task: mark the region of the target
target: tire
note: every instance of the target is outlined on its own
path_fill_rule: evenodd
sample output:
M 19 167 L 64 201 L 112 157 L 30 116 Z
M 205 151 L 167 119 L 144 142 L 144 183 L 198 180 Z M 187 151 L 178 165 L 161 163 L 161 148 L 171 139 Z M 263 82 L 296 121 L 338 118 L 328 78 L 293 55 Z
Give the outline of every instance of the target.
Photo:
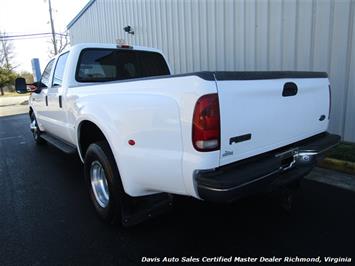
M 38 126 L 38 124 L 34 113 L 32 112 L 30 115 L 31 125 L 31 129 L 33 137 L 33 138 L 36 144 L 41 145 L 47 142 L 40 136 L 41 134 L 41 132 Z
M 105 221 L 112 224 L 121 222 L 121 204 L 124 193 L 118 169 L 111 150 L 107 142 L 104 141 L 94 143 L 89 146 L 85 156 L 84 167 L 85 178 L 91 201 L 99 217 Z

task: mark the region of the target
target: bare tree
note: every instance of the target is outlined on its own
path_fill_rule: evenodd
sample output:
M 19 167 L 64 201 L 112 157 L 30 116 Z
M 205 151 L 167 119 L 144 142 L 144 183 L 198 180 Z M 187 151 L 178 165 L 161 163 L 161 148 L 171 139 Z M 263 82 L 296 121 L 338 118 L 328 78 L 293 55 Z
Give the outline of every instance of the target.
M 13 66 L 12 63 L 11 63 L 14 57 L 14 48 L 13 43 L 5 39 L 6 33 L 4 32 L 0 32 L 0 67 L 4 68 L 8 70 L 12 70 L 17 66 Z
M 57 33 L 56 36 L 55 42 L 56 42 L 57 51 L 54 50 L 54 45 L 52 49 L 51 46 L 48 51 L 49 51 L 49 56 L 52 57 L 59 53 L 60 53 L 67 48 L 70 44 L 69 38 L 67 33 L 61 34 Z M 50 42 L 51 44 L 53 43 L 53 39 L 52 38 Z
M 4 87 L 13 84 L 14 80 L 15 80 L 16 76 L 15 72 L 13 71 L 16 66 L 12 66 L 12 61 L 14 57 L 14 48 L 13 43 L 9 41 L 5 38 L 6 34 L 5 32 L 0 32 L 0 92 L 1 96 L 4 95 Z
M 18 75 L 21 77 L 25 78 L 27 84 L 33 83 L 34 81 L 34 79 L 33 74 L 27 71 L 21 71 Z

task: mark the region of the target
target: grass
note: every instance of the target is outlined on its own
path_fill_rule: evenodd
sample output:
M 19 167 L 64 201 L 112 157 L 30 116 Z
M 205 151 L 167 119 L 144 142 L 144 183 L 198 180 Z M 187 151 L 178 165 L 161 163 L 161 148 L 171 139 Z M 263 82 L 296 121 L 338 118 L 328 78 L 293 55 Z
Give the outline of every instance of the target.
M 355 162 L 355 143 L 343 142 L 339 144 L 339 145 L 332 149 L 327 153 L 327 157 L 340 160 L 352 162 Z

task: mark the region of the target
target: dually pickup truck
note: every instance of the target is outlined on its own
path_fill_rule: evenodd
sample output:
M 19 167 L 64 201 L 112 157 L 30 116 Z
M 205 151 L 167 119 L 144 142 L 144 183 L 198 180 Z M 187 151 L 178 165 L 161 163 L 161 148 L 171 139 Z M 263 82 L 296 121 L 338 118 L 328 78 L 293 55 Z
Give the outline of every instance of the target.
M 109 222 L 119 221 L 126 225 L 133 225 L 160 212 L 171 205 L 171 194 L 191 196 L 201 200 L 219 202 L 230 202 L 249 195 L 273 191 L 292 191 L 304 176 L 310 172 L 319 156 L 339 142 L 339 136 L 327 133 L 331 104 L 330 86 L 327 74 L 322 72 L 200 72 L 177 75 L 172 75 L 164 56 L 159 50 L 135 46 L 106 44 L 79 44 L 60 54 L 50 61 L 44 70 L 40 81 L 28 85 L 23 78 L 16 79 L 16 90 L 20 93 L 31 91 L 29 102 L 30 129 L 37 144 L 48 142 L 68 153 L 78 153 L 84 165 L 84 173 L 91 201 L 100 217 Z

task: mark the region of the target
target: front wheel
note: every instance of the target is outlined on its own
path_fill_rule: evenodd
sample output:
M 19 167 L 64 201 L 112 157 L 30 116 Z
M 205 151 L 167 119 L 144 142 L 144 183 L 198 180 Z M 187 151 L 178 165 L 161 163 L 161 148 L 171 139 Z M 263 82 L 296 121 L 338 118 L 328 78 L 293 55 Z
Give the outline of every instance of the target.
M 38 144 L 44 144 L 46 141 L 40 136 L 41 132 L 38 126 L 38 124 L 34 113 L 33 112 L 30 114 L 30 118 L 31 122 L 30 127 L 33 137 L 33 138 L 37 145 Z
M 124 193 L 121 182 L 117 166 L 110 148 L 107 142 L 103 141 L 91 144 L 88 149 L 85 156 L 84 165 L 85 178 L 89 192 L 90 198 L 98 215 L 106 222 L 113 223 L 120 221 L 121 217 L 121 199 Z

